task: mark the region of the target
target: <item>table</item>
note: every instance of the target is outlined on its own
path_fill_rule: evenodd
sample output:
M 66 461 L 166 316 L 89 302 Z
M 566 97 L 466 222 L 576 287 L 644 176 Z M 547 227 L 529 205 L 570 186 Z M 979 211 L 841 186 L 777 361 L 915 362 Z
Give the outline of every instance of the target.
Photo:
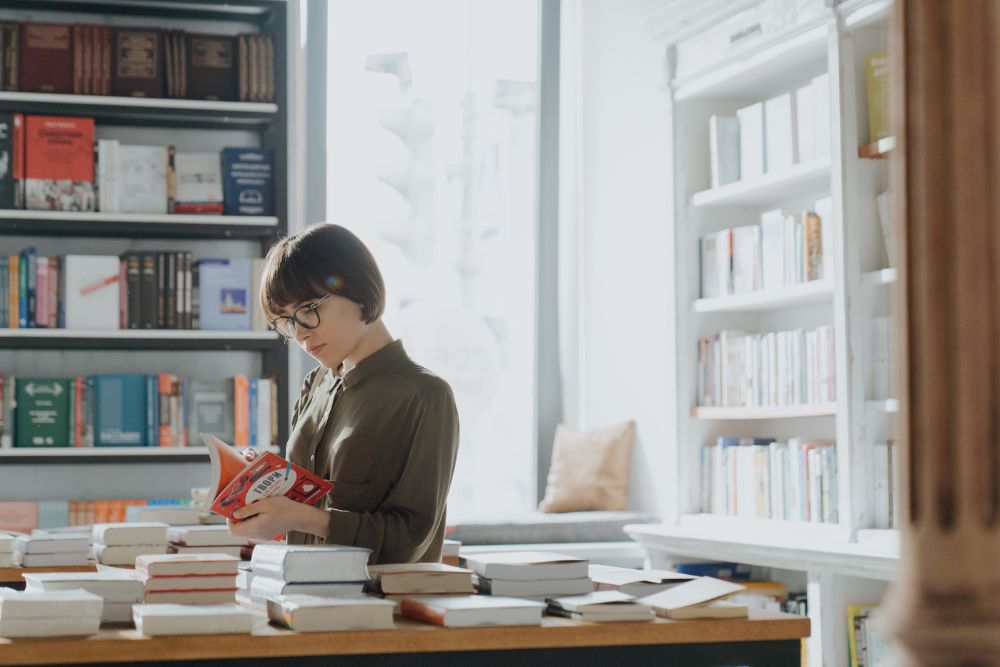
M 239 665 L 307 665 L 375 667 L 440 667 L 471 664 L 477 667 L 544 664 L 548 667 L 579 667 L 620 664 L 713 667 L 744 665 L 751 667 L 791 667 L 800 665 L 801 639 L 810 633 L 809 618 L 751 609 L 749 619 L 674 621 L 659 619 L 650 623 L 586 623 L 558 617 L 545 617 L 541 627 L 442 628 L 397 617 L 395 630 L 322 633 L 296 633 L 269 625 L 264 617 L 257 618 L 252 635 L 145 637 L 133 629 L 102 629 L 100 634 L 85 638 L 0 639 L 0 665 L 89 664 L 177 665 L 177 660 Z
M 0 567 L 0 586 L 15 587 L 23 588 L 25 581 L 22 575 L 24 573 L 76 572 L 92 572 L 96 571 L 96 564 L 92 563 L 88 565 L 74 566 L 49 566 L 24 568 L 16 566 L 8 567 Z

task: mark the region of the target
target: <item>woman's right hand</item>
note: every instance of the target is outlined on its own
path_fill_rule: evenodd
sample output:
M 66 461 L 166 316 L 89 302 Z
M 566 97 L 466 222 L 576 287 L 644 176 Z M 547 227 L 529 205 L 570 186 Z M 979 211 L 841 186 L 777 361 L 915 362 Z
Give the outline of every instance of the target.
M 249 462 L 255 460 L 259 456 L 259 452 L 257 450 L 250 448 L 246 448 L 241 450 L 240 449 L 240 454 Z

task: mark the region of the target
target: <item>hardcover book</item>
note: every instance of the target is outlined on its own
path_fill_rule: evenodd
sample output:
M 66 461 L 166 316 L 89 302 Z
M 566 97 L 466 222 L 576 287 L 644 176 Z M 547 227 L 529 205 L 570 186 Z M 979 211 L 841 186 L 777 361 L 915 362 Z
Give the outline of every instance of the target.
M 26 120 L 25 199 L 27 209 L 36 210 L 91 211 L 95 209 L 94 184 L 94 120 L 89 118 L 40 116 L 29 115 Z
M 163 53 L 160 30 L 120 28 L 113 31 L 113 55 L 111 73 L 111 94 L 119 96 L 147 97 L 158 98 L 163 97 Z
M 224 208 L 220 157 L 218 153 L 175 153 L 174 160 L 175 196 L 174 213 L 199 214 L 221 214 Z
M 237 46 L 235 37 L 220 35 L 209 35 L 189 34 L 187 40 L 187 55 L 186 59 L 187 78 L 187 98 L 221 101 L 237 101 Z
M 73 55 L 71 26 L 66 24 L 21 23 L 20 27 L 19 78 L 19 90 L 26 92 L 58 93 L 73 94 Z
M 169 146 L 121 145 L 117 147 L 115 180 L 118 185 L 112 211 L 128 213 L 163 214 L 168 213 L 168 186 Z
M 68 255 L 64 259 L 66 291 L 64 297 L 65 301 L 66 327 L 70 329 L 117 329 L 119 322 L 119 292 L 117 283 L 119 279 L 119 258 L 114 256 Z
M 245 259 L 202 259 L 198 261 L 199 273 L 199 318 L 201 330 L 250 330 L 250 311 L 251 287 L 250 282 L 251 260 Z
M 229 215 L 250 215 L 265 216 L 274 214 L 273 174 L 273 162 L 271 150 L 256 148 L 225 148 L 222 152 L 222 171 L 224 182 L 224 214 Z
M 576 579 L 588 577 L 588 561 L 581 559 L 556 553 L 542 552 L 500 552 L 475 555 L 465 558 L 465 566 L 481 577 L 493 579 L 502 579 L 516 581 L 534 581 L 558 579 Z
M 70 439 L 69 423 L 70 419 L 70 379 L 58 379 L 18 378 L 16 389 L 16 433 L 15 447 L 51 447 L 68 446 Z
M 94 418 L 95 446 L 149 446 L 146 424 L 147 415 L 146 404 L 147 395 L 146 388 L 147 378 L 143 375 L 93 375 L 92 380 L 96 397 Z

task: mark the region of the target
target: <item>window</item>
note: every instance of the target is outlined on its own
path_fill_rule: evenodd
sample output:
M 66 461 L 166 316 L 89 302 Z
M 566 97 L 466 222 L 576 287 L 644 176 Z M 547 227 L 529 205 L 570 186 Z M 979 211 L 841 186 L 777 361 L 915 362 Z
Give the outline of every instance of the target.
M 538 0 L 357 0 L 329 5 L 327 129 L 328 220 L 351 228 L 371 247 L 385 275 L 388 294 L 385 322 L 394 336 L 401 338 L 413 359 L 446 379 L 454 390 L 461 418 L 462 442 L 449 504 L 449 515 L 530 509 L 535 501 L 535 380 L 536 290 Z

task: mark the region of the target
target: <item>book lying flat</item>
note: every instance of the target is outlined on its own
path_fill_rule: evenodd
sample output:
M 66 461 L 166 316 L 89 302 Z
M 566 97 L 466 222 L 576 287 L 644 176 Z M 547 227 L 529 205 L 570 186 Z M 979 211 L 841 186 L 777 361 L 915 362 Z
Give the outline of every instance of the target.
M 219 590 L 179 590 L 147 591 L 144 597 L 145 603 L 179 604 L 186 605 L 207 605 L 233 603 L 235 599 L 236 587 Z
M 184 546 L 242 546 L 248 544 L 248 538 L 231 535 L 226 524 L 221 525 L 171 526 L 166 533 L 168 541 L 174 544 Z
M 208 494 L 213 500 L 211 510 L 233 520 L 235 511 L 257 500 L 277 495 L 283 495 L 298 502 L 311 505 L 322 499 L 333 487 L 333 483 L 319 477 L 269 451 L 261 451 L 253 461 L 247 462 L 238 450 L 213 435 L 202 434 L 202 438 L 209 453 L 211 461 L 211 482 Z
M 546 552 L 498 552 L 465 557 L 465 566 L 480 576 L 490 579 L 499 579 L 515 581 L 529 581 L 563 579 L 579 579 L 588 577 L 588 561 L 561 554 Z
M 558 596 L 582 595 L 591 592 L 593 588 L 591 580 L 587 577 L 581 578 L 522 581 L 498 579 L 492 579 L 476 576 L 474 580 L 476 590 L 484 594 L 505 596 L 543 598 Z
M 15 543 L 15 550 L 27 554 L 46 554 L 76 552 L 87 551 L 90 546 L 90 536 L 82 534 L 52 534 L 39 531 L 35 531 L 29 536 L 17 536 Z
M 667 610 L 665 617 L 674 620 L 711 619 L 722 618 L 748 618 L 748 606 L 736 604 L 723 601 L 715 601 L 707 603 Z
M 745 590 L 744 586 L 731 582 L 710 577 L 700 577 L 694 580 L 684 583 L 653 595 L 642 598 L 639 601 L 651 606 L 657 615 L 676 619 L 680 609 L 714 602 L 734 594 Z
M 94 544 L 113 546 L 148 545 L 167 545 L 167 524 L 159 522 L 137 522 L 135 523 L 102 523 L 94 524 L 92 530 L 92 540 Z
M 15 541 L 15 536 L 4 533 L 0 533 L 0 553 L 13 553 Z
M 327 582 L 293 583 L 255 573 L 249 586 L 251 604 L 263 606 L 267 599 L 280 595 L 309 595 L 327 597 L 358 597 L 363 594 L 364 582 Z
M 14 638 L 23 637 L 85 636 L 96 634 L 99 630 L 102 619 L 99 614 L 91 616 L 68 617 L 24 618 L 0 618 L 0 637 Z
M 141 634 L 150 635 L 228 634 L 250 634 L 254 615 L 249 611 L 241 608 L 234 604 L 212 604 L 200 605 L 178 604 L 142 604 L 133 606 L 133 616 L 136 628 Z
M 26 582 L 25 591 L 32 592 L 67 590 L 82 590 L 104 598 L 105 604 L 117 602 L 135 602 L 141 599 L 144 590 L 143 583 L 136 578 L 132 572 L 128 570 L 127 574 L 110 574 L 102 572 L 74 572 L 26 573 L 22 574 Z
M 240 558 L 242 555 L 243 546 L 225 545 L 201 546 L 188 546 L 176 544 L 170 544 L 167 548 L 167 552 L 171 554 L 222 554 Z
M 146 573 L 137 573 L 137 578 L 144 586 L 147 593 L 153 591 L 181 591 L 204 590 L 222 590 L 235 588 L 235 575 L 195 575 L 173 576 L 150 576 Z
M 642 570 L 595 564 L 591 564 L 589 570 L 590 577 L 596 591 L 607 590 L 616 590 L 635 597 L 644 597 L 661 591 L 696 578 L 695 576 L 666 570 L 652 569 L 646 569 Z
M 414 596 L 404 598 L 400 603 L 400 610 L 403 616 L 420 621 L 448 627 L 459 627 L 529 625 L 540 625 L 545 603 L 513 598 L 476 595 L 467 596 Z
M 255 576 L 262 575 L 297 583 L 314 582 L 351 582 L 366 581 L 370 579 L 367 562 L 372 550 L 361 547 L 334 545 L 301 545 L 259 544 L 254 549 L 251 560 Z
M 471 570 L 452 566 L 441 563 L 409 563 L 407 564 L 391 564 L 373 565 L 368 568 L 371 578 L 369 588 L 374 592 L 386 594 L 420 594 L 433 593 L 469 594 L 474 592 Z
M 109 546 L 100 544 L 94 545 L 94 555 L 100 563 L 108 565 L 132 565 L 138 556 L 153 554 L 164 554 L 168 551 L 166 543 L 157 545 L 129 545 Z
M 610 590 L 594 592 L 585 595 L 555 598 L 549 598 L 547 613 L 555 615 L 564 616 L 589 622 L 653 621 L 655 614 L 649 605 L 636 601 L 632 596 L 616 591 Z
M 298 632 L 325 632 L 332 631 L 392 629 L 394 625 L 393 620 L 393 611 L 396 605 L 390 601 L 367 597 L 345 598 L 335 598 L 310 595 L 279 595 L 267 600 L 267 610 L 270 620 Z
M 0 619 L 24 618 L 33 619 L 44 619 L 50 617 L 68 618 L 79 617 L 100 617 L 103 600 L 100 596 L 81 590 L 69 590 L 34 592 L 18 591 L 7 588 L 0 588 Z
M 15 552 L 15 563 L 25 568 L 36 567 L 67 566 L 81 566 L 90 564 L 89 549 L 78 552 L 50 553 L 33 553 L 25 554 L 22 552 Z
M 144 555 L 137 558 L 135 564 L 136 574 L 146 573 L 153 576 L 190 575 L 194 574 L 211 575 L 230 575 L 235 576 L 238 570 L 239 558 L 222 554 L 164 554 L 160 555 Z

